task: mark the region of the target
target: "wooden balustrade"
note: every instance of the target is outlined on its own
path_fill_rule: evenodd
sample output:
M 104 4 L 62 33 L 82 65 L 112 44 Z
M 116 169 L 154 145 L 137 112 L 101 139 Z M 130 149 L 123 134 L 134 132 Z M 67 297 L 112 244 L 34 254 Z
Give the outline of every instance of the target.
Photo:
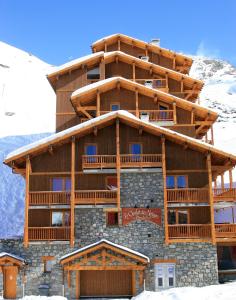
M 211 236 L 211 225 L 209 224 L 179 224 L 177 225 L 168 225 L 169 239 L 209 239 Z
M 209 201 L 209 190 L 204 188 L 184 188 L 182 189 L 167 189 L 167 202 L 170 203 L 200 203 L 198 202 L 204 203 L 208 203 Z
M 70 227 L 29 227 L 28 229 L 29 241 L 51 241 L 55 240 L 60 241 L 65 241 L 70 239 Z
M 120 158 L 121 167 L 125 168 L 128 167 L 160 167 L 162 164 L 162 155 L 160 154 L 122 154 L 121 153 Z M 90 168 L 115 168 L 116 166 L 116 155 L 83 155 L 82 158 L 82 165 L 83 169 Z
M 236 238 L 236 224 L 215 224 L 215 230 L 217 239 L 218 238 Z
M 66 205 L 70 204 L 70 192 L 66 192 L 60 191 L 61 192 L 53 191 L 35 191 L 29 193 L 29 205 L 33 206 L 42 205 Z
M 117 202 L 117 191 L 115 190 L 79 190 L 75 191 L 75 204 L 79 205 L 84 204 L 88 204 L 86 205 L 92 204 L 90 205 L 103 204 L 116 204 Z
M 168 92 L 167 80 L 165 79 L 135 79 L 135 83 L 136 82 L 155 89 L 158 89 Z
M 174 111 L 172 110 L 140 110 L 140 118 L 143 119 L 144 119 L 151 122 L 166 121 L 173 121 L 174 117 Z M 144 115 L 147 115 L 147 117 L 146 116 Z
M 235 201 L 236 199 L 236 188 L 214 188 L 213 190 L 213 194 L 214 200 L 215 202 L 228 201 Z

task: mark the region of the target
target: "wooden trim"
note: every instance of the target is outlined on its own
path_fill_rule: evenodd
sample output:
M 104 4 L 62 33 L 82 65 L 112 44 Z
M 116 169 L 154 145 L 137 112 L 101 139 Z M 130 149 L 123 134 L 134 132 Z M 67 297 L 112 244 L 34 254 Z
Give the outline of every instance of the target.
M 177 264 L 178 261 L 175 259 L 160 259 L 156 258 L 151 260 L 151 264 L 162 263 L 172 263 Z
M 177 124 L 177 115 L 176 106 L 176 102 L 173 102 L 173 118 L 174 124 Z
M 230 169 L 229 172 L 229 181 L 230 189 L 234 188 L 233 187 L 233 176 L 232 169 Z
M 74 264 L 76 265 L 72 265 L 64 266 L 64 270 L 72 271 L 77 270 L 99 270 L 97 271 L 102 270 L 143 270 L 147 267 L 146 266 L 134 265 L 124 265 L 116 266 L 118 265 L 108 266 L 96 266 L 94 265 L 82 266 L 79 264 Z
M 132 64 L 132 76 L 134 81 L 136 78 L 136 69 L 135 71 L 136 67 L 134 61 Z
M 43 261 L 53 260 L 56 258 L 53 256 L 42 256 L 41 259 Z
M 76 299 L 79 299 L 80 297 L 80 272 L 78 269 L 76 272 Z
M 100 116 L 100 94 L 98 90 L 97 93 L 97 98 L 96 99 L 97 103 L 96 106 L 97 104 L 96 115 L 97 117 Z
M 192 107 L 191 114 L 191 124 L 194 124 L 195 122 L 195 111 Z
M 139 117 L 139 94 L 137 88 L 135 91 L 135 114 L 138 119 Z
M 71 146 L 71 227 L 70 246 L 72 247 L 74 246 L 75 238 L 75 230 L 74 226 L 75 220 L 75 137 L 72 137 Z
M 221 188 L 224 189 L 224 174 L 221 174 Z
M 186 170 L 166 170 L 167 174 L 167 175 L 171 174 L 175 173 L 173 174 L 177 173 L 176 175 L 178 175 L 178 173 L 194 173 L 200 172 L 200 173 L 204 172 L 208 172 L 208 170 L 206 169 L 196 169 L 188 170 L 184 169 Z
M 215 246 L 216 242 L 215 226 L 214 219 L 214 201 L 212 187 L 212 177 L 211 160 L 211 155 L 212 154 L 208 153 L 207 158 L 208 177 L 209 193 L 209 200 L 211 216 L 211 228 L 212 242 Z
M 136 271 L 134 270 L 132 270 L 132 295 L 135 296 L 136 294 Z
M 116 161 L 117 179 L 117 205 L 119 211 L 120 209 L 120 131 L 119 120 L 117 117 L 116 122 Z
M 164 219 L 165 237 L 165 243 L 167 244 L 169 243 L 168 228 L 168 211 L 167 196 L 166 179 L 166 155 L 165 142 L 165 138 L 163 135 L 161 139 L 162 147 L 162 164 L 163 178 L 164 196 Z
M 28 247 L 28 235 L 29 217 L 29 202 L 30 180 L 30 176 L 31 164 L 29 156 L 27 156 L 26 163 L 26 167 L 25 184 L 25 213 L 24 230 L 24 247 Z

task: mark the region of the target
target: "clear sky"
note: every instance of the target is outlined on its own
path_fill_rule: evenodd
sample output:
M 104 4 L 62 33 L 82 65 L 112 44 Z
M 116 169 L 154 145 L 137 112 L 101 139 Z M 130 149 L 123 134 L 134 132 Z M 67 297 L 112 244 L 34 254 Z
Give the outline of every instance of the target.
M 236 65 L 236 0 L 125 0 L 114 1 L 104 0 L 76 0 L 0 0 L 0 40 L 27 51 L 37 56 L 50 64 L 59 65 L 67 61 L 90 53 L 90 46 L 92 42 L 104 36 L 119 32 L 147 41 L 153 38 L 160 38 L 163 47 L 189 54 L 203 54 L 225 59 Z

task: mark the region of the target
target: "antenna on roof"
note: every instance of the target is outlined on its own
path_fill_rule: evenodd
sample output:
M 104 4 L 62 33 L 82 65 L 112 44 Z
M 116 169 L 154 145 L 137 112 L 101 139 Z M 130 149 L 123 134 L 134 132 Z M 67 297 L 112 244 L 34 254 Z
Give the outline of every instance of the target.
M 157 46 L 160 46 L 160 39 L 158 38 L 154 38 L 150 40 L 152 41 L 150 43 Z

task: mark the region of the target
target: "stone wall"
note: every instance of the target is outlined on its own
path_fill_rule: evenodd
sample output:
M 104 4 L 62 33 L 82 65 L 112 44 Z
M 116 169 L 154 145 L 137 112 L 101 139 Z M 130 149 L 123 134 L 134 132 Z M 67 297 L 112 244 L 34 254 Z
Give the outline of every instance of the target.
M 21 256 L 27 260 L 28 264 L 26 271 L 27 281 L 25 289 L 27 295 L 34 294 L 38 296 L 39 292 L 38 288 L 40 284 L 49 284 L 50 288 L 50 295 L 62 295 L 62 270 L 58 259 L 65 254 L 84 246 L 98 241 L 103 238 L 140 252 L 146 255 L 151 259 L 176 259 L 176 286 L 186 286 L 190 285 L 199 286 L 218 283 L 216 247 L 210 244 L 204 243 L 173 244 L 167 245 L 164 244 L 163 205 L 163 178 L 162 172 L 139 172 L 133 173 L 130 172 L 121 174 L 121 207 L 156 207 L 161 208 L 162 214 L 162 225 L 159 226 L 153 223 L 139 220 L 132 222 L 125 226 L 109 227 L 106 226 L 106 213 L 103 208 L 93 207 L 81 208 L 76 208 L 75 213 L 75 234 L 76 240 L 74 249 L 70 248 L 69 244 L 61 243 L 50 243 L 32 244 L 26 249 L 24 248 L 21 240 L 5 240 L 0 241 L 0 252 L 4 251 Z M 149 290 L 154 290 L 154 266 L 152 262 L 146 270 L 145 275 L 146 288 Z M 49 274 L 43 274 L 43 267 L 42 256 L 55 256 L 53 271 Z M 71 282 L 73 287 L 70 290 L 65 284 L 65 296 L 71 298 L 75 298 L 75 274 L 73 274 Z M 22 276 L 18 276 L 18 297 L 22 296 Z

